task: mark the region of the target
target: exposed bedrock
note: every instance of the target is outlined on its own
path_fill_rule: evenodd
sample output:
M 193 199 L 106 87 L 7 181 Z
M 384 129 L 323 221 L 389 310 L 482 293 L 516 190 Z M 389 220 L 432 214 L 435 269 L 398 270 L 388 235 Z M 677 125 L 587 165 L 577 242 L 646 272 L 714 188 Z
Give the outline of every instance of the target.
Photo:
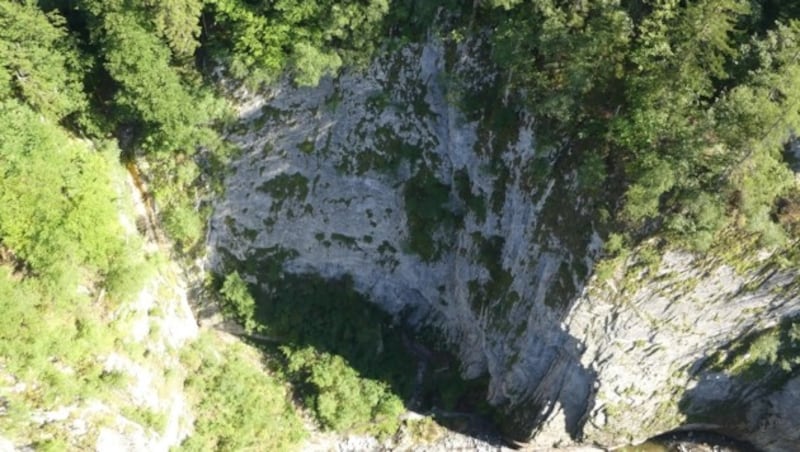
M 215 207 L 209 240 L 218 269 L 223 254 L 242 261 L 282 251 L 285 272 L 353 277 L 355 287 L 384 309 L 415 326 L 432 325 L 443 333 L 460 360 L 465 378 L 489 375 L 489 402 L 505 413 L 502 423 L 511 438 L 547 446 L 589 441 L 608 446 L 639 440 L 681 426 L 697 414 L 697 401 L 741 399 L 743 416 L 725 431 L 779 451 L 787 443 L 761 441 L 756 431 L 775 427 L 769 438 L 799 439 L 791 424 L 800 418 L 800 404 L 784 402 L 798 395 L 796 378 L 786 380 L 755 398 L 742 395 L 748 383 L 725 376 L 725 387 L 715 384 L 714 375 L 729 375 L 706 364 L 712 353 L 751 332 L 771 327 L 800 308 L 794 273 L 772 269 L 768 256 L 750 270 L 738 271 L 721 261 L 668 250 L 644 266 L 635 253 L 617 278 L 598 284 L 591 277 L 601 243 L 585 199 L 578 195 L 568 149 L 539 145 L 533 132 L 534 120 L 515 105 L 514 96 L 495 88 L 500 85 L 475 40 L 447 46 L 434 40 L 424 45 L 411 45 L 384 55 L 362 73 L 346 74 L 310 90 L 281 85 L 262 95 L 245 97 L 241 105 L 242 125 L 231 138 L 244 149 L 226 180 L 226 194 Z M 705 412 L 704 423 L 718 429 L 726 419 Z M 766 419 L 784 419 L 764 427 Z

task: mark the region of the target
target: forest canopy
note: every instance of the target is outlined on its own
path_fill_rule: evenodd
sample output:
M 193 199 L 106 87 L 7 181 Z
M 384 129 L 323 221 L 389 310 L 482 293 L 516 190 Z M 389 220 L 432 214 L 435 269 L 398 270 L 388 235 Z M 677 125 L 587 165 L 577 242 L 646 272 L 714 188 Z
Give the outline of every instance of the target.
M 11 1 L 0 3 L 0 97 L 22 103 L 52 123 L 91 140 L 117 136 L 127 158 L 146 154 L 152 163 L 153 190 L 166 227 L 182 249 L 189 250 L 202 236 L 201 212 L 230 148 L 218 135 L 231 114 L 218 75 L 242 82 L 251 89 L 287 77 L 300 85 L 312 85 L 344 68 L 362 68 L 378 48 L 440 32 L 445 40 L 454 36 L 441 30 L 458 30 L 457 36 L 490 29 L 490 48 L 507 88 L 524 93 L 525 107 L 536 117 L 543 140 L 558 143 L 576 156 L 577 170 L 591 187 L 615 187 L 598 197 L 598 205 L 615 220 L 609 229 L 635 239 L 643 231 L 660 230 L 690 248 L 705 250 L 719 230 L 732 226 L 760 235 L 765 243 L 780 244 L 794 225 L 779 224 L 780 210 L 795 209 L 791 175 L 783 159 L 783 148 L 798 125 L 800 94 L 798 50 L 800 8 L 790 2 L 743 0 L 698 1 L 650 0 L 571 2 L 552 0 L 487 0 L 471 2 L 402 0 L 288 0 L 255 2 L 242 0 L 99 1 Z
M 616 214 L 615 230 L 633 235 L 656 229 L 690 248 L 704 250 L 721 229 L 733 226 L 760 235 L 764 244 L 780 244 L 787 238 L 777 221 L 776 201 L 797 198 L 790 193 L 793 177 L 784 160 L 784 148 L 800 125 L 800 46 L 800 10 L 790 2 L 735 0 L 705 1 L 658 0 L 578 2 L 497 0 L 489 2 L 499 10 L 493 42 L 497 62 L 507 71 L 509 84 L 526 93 L 527 105 L 541 123 L 543 134 L 564 142 L 592 175 L 599 173 L 608 185 L 621 186 L 621 193 L 607 193 L 604 207 Z

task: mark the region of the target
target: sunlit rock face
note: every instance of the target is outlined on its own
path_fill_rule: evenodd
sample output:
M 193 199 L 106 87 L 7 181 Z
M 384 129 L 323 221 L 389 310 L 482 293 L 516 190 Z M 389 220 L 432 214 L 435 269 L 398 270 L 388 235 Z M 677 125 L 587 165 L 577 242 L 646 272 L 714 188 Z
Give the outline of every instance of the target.
M 230 137 L 244 152 L 233 164 L 211 222 L 212 267 L 222 271 L 227 257 L 246 262 L 280 258 L 285 272 L 353 277 L 355 287 L 384 309 L 414 327 L 433 326 L 442 333 L 461 361 L 465 378 L 489 375 L 489 402 L 504 411 L 503 427 L 512 438 L 548 446 L 590 441 L 605 445 L 623 444 L 674 428 L 685 422 L 686 396 L 704 374 L 703 357 L 748 331 L 766 327 L 799 308 L 797 291 L 771 289 L 794 281 L 795 274 L 779 270 L 755 288 L 753 278 L 765 278 L 759 271 L 737 272 L 725 264 L 674 252 L 661 252 L 643 265 L 636 252 L 611 281 L 593 284 L 592 271 L 601 243 L 587 199 L 579 193 L 568 146 L 539 144 L 533 132 L 534 122 L 517 103 L 517 96 L 496 88 L 501 84 L 479 39 L 447 44 L 433 39 L 424 44 L 407 46 L 386 53 L 365 70 L 348 73 L 312 89 L 278 85 L 262 95 L 246 95 L 241 104 L 242 127 Z

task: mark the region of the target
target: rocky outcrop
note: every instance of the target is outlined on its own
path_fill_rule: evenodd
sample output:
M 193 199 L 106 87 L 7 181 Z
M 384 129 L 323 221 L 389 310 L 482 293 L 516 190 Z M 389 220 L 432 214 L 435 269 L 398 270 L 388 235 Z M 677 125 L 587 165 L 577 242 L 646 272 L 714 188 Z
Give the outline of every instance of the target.
M 711 397 L 702 389 L 711 372 L 703 364 L 713 351 L 752 331 L 768 327 L 800 309 L 800 294 L 791 290 L 776 290 L 794 283 L 796 272 L 770 269 L 768 256 L 739 272 L 726 262 L 645 247 L 620 265 L 616 276 L 601 283 L 591 277 L 601 242 L 585 199 L 579 192 L 568 146 L 538 144 L 533 132 L 534 122 L 500 86 L 478 38 L 455 43 L 432 39 L 424 45 L 410 45 L 386 54 L 364 71 L 346 74 L 312 89 L 278 85 L 262 95 L 246 95 L 241 105 L 242 124 L 231 137 L 243 150 L 226 181 L 226 193 L 215 208 L 210 230 L 211 266 L 223 271 L 227 259 L 253 263 L 279 259 L 285 272 L 353 277 L 355 287 L 388 312 L 416 327 L 433 326 L 442 331 L 461 360 L 464 377 L 489 376 L 489 402 L 505 412 L 504 426 L 512 438 L 547 447 L 587 442 L 609 446 L 636 441 L 683 425 L 693 398 Z M 751 410 L 757 418 L 786 416 L 799 406 L 771 405 Z M 756 436 L 744 427 L 728 433 Z M 794 393 L 790 384 L 777 391 Z

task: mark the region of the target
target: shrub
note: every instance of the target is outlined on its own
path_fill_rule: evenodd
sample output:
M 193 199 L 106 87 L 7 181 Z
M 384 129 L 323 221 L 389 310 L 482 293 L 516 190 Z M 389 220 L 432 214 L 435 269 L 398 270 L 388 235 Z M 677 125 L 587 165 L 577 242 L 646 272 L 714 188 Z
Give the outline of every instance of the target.
M 323 427 L 338 431 L 352 430 L 384 436 L 393 434 L 399 426 L 399 417 L 405 410 L 402 402 L 390 389 L 388 385 L 377 381 L 359 377 L 358 373 L 340 356 L 318 352 L 312 347 L 297 349 L 283 346 L 282 350 L 288 360 L 287 368 L 291 375 L 311 384 L 305 395 L 307 406 L 311 407 L 317 419 Z
M 236 271 L 226 277 L 220 292 L 223 296 L 225 303 L 224 307 L 226 312 L 235 317 L 241 322 L 248 334 L 253 332 L 258 327 L 254 318 L 255 312 L 255 301 L 253 297 L 250 293 L 246 283 Z
M 288 400 L 285 387 L 277 380 L 265 372 L 258 360 L 257 355 L 238 342 L 227 347 L 214 340 L 214 336 L 207 332 L 183 352 L 181 359 L 191 376 L 185 381 L 185 387 L 193 399 L 195 418 L 194 432 L 180 447 L 186 451 L 259 451 L 264 450 L 275 451 L 292 450 L 305 435 L 302 425 Z

